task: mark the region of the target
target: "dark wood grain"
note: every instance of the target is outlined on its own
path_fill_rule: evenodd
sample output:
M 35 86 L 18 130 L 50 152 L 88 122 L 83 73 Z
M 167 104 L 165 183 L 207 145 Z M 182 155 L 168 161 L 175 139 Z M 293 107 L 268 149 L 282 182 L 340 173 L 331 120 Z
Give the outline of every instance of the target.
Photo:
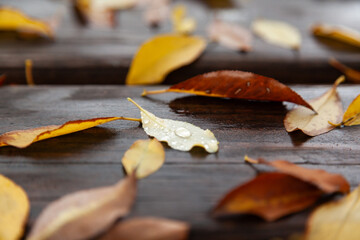
M 340 74 L 326 63 L 330 57 L 334 57 L 354 68 L 360 69 L 360 49 L 347 46 L 327 40 L 314 38 L 309 31 L 310 27 L 313 23 L 322 22 L 333 24 L 342 24 L 359 30 L 360 14 L 360 2 L 355 0 L 343 1 L 329 1 L 307 0 L 300 1 L 274 0 L 245 1 L 235 4 L 233 8 L 217 9 L 211 9 L 205 1 L 175 1 L 174 4 L 183 3 L 188 7 L 189 14 L 198 20 L 196 34 L 206 37 L 206 28 L 216 12 L 220 18 L 250 27 L 252 20 L 261 17 L 286 21 L 299 28 L 303 39 L 302 47 L 299 53 L 271 45 L 256 37 L 254 41 L 254 51 L 247 54 L 235 52 L 213 43 L 209 44 L 204 53 L 197 61 L 170 74 L 166 79 L 167 84 L 178 82 L 205 72 L 225 69 L 249 71 L 271 77 L 286 83 L 330 83 Z M 24 60 L 28 58 L 32 59 L 34 63 L 34 80 L 36 84 L 123 84 L 132 59 L 141 43 L 159 33 L 171 32 L 171 23 L 167 22 L 156 29 L 149 28 L 142 20 L 142 10 L 138 8 L 121 12 L 118 16 L 118 25 L 113 29 L 105 29 L 83 28 L 76 23 L 70 8 L 65 6 L 66 1 L 31 0 L 27 1 L 15 0 L 2 0 L 1 4 L 20 8 L 30 15 L 46 19 L 55 14 L 57 10 L 62 9 L 64 13 L 54 41 L 41 41 L 29 42 L 0 39 L 0 73 L 5 72 L 8 76 L 7 83 L 25 83 L 24 70 Z
M 190 223 L 192 227 L 190 239 L 269 239 L 275 237 L 286 237 L 296 233 L 302 233 L 309 210 L 283 218 L 273 223 L 267 223 L 255 217 L 245 216 L 232 219 L 213 220 L 208 213 L 223 194 L 232 188 L 251 179 L 256 173 L 255 169 L 244 163 L 243 158 L 245 154 L 255 158 L 264 157 L 270 160 L 277 159 L 285 159 L 310 168 L 321 168 L 331 172 L 342 174 L 348 179 L 353 189 L 360 183 L 360 165 L 359 158 L 360 152 L 359 127 L 348 127 L 310 138 L 300 133 L 289 134 L 285 131 L 282 121 L 291 104 L 209 98 L 170 93 L 143 98 L 139 97 L 144 87 L 104 86 L 71 86 L 61 87 L 37 86 L 33 87 L 21 86 L 0 87 L 0 128 L 2 133 L 7 131 L 61 123 L 71 120 L 115 115 L 131 117 L 139 117 L 139 110 L 125 99 L 131 97 L 146 109 L 160 117 L 186 121 L 213 131 L 220 143 L 220 151 L 215 154 L 208 154 L 200 148 L 196 148 L 189 152 L 182 152 L 171 149 L 164 144 L 166 152 L 166 163 L 159 171 L 145 179 L 141 180 L 135 208 L 132 215 L 141 216 L 159 216 L 182 220 Z M 84 189 L 112 184 L 124 176 L 121 161 L 122 156 L 135 140 L 148 138 L 137 122 L 117 121 L 80 132 L 38 142 L 25 149 L 18 149 L 11 147 L 0 147 L 0 173 L 6 175 L 22 186 L 28 192 L 31 202 L 30 227 L 41 210 L 50 202 L 68 193 Z M 330 85 L 305 86 L 299 85 L 292 88 L 306 99 L 316 97 L 328 89 Z M 348 86 L 339 86 L 339 92 L 346 107 L 360 91 L 360 87 Z M 265 166 L 257 166 L 257 170 L 270 170 Z M 145 87 L 151 91 L 158 87 Z

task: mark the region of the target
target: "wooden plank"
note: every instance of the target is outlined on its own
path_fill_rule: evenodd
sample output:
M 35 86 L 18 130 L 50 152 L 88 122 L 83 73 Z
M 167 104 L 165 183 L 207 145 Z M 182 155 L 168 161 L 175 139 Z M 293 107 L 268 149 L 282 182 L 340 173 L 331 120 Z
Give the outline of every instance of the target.
M 206 36 L 206 30 L 208 23 L 212 21 L 214 11 L 222 18 L 229 21 L 239 23 L 249 27 L 252 20 L 261 17 L 286 21 L 298 27 L 303 37 L 303 46 L 299 52 L 295 52 L 268 44 L 258 38 L 254 38 L 254 51 L 247 54 L 238 53 L 214 44 L 209 44 L 203 55 L 195 62 L 170 74 L 164 82 L 168 84 L 181 81 L 200 73 L 221 69 L 236 69 L 253 72 L 273 77 L 283 82 L 302 83 L 330 83 L 340 74 L 328 65 L 328 58 L 332 56 L 355 68 L 359 68 L 360 50 L 329 41 L 315 39 L 309 32 L 310 25 L 317 22 L 341 24 L 358 29 L 360 1 L 321 1 L 311 0 L 297 1 L 275 0 L 270 3 L 266 0 L 256 1 L 247 1 L 235 8 L 216 10 L 208 8 L 203 1 L 182 1 L 188 8 L 190 15 L 195 17 L 198 22 L 197 35 Z M 30 57 L 34 62 L 34 80 L 38 84 L 123 84 L 132 58 L 140 44 L 156 34 L 170 32 L 171 26 L 169 21 L 158 29 L 154 30 L 147 27 L 142 21 L 142 11 L 138 9 L 121 12 L 118 17 L 119 25 L 114 29 L 92 29 L 82 28 L 75 23 L 69 7 L 65 7 L 65 1 L 56 1 L 34 0 L 24 2 L 19 0 L 4 0 L 2 4 L 18 7 L 27 13 L 42 18 L 47 18 L 53 14 L 60 8 L 66 9 L 63 19 L 54 42 L 29 42 L 0 40 L 0 71 L 8 74 L 8 82 L 15 83 L 25 83 L 24 72 L 24 60 Z

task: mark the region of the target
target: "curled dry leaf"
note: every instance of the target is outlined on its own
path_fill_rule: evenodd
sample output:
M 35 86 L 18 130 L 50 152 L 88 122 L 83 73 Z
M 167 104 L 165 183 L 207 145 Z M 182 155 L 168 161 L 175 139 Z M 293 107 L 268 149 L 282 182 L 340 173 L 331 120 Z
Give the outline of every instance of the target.
M 196 23 L 195 19 L 188 17 L 186 17 L 186 9 L 184 5 L 179 5 L 175 7 L 174 7 L 172 11 L 172 18 L 173 30 L 175 33 L 187 35 L 193 33 L 196 27 Z
M 286 131 L 291 132 L 296 130 L 300 130 L 304 133 L 310 136 L 314 136 L 322 134 L 328 132 L 336 127 L 328 122 L 339 123 L 341 120 L 343 112 L 342 105 L 341 101 L 336 89 L 339 84 L 344 81 L 344 77 L 342 76 L 337 79 L 332 88 L 321 96 L 315 99 L 308 101 L 315 110 L 317 114 L 305 108 L 300 106 L 288 112 L 284 120 Z
M 45 126 L 37 128 L 22 130 L 18 130 L 5 133 L 0 136 L 0 146 L 13 146 L 19 148 L 24 148 L 32 144 L 32 143 L 46 139 L 84 130 L 90 128 L 94 127 L 98 125 L 117 120 L 123 120 L 140 121 L 140 119 L 127 118 L 121 117 L 108 117 L 104 118 L 97 118 L 85 120 L 81 120 L 69 121 L 62 125 L 55 125 Z
M 168 145 L 174 149 L 182 151 L 190 151 L 193 147 L 197 146 L 202 147 L 209 153 L 213 153 L 218 151 L 218 142 L 213 133 L 209 130 L 204 130 L 196 126 L 186 122 L 178 121 L 167 119 L 162 119 L 157 117 L 153 114 L 145 110 L 132 100 L 129 98 L 127 99 L 134 104 L 140 109 L 141 115 L 142 125 L 146 133 L 151 136 L 156 138 L 160 141 L 168 142 Z
M 324 193 L 315 186 L 290 175 L 283 173 L 271 172 L 273 173 L 263 173 L 246 183 L 235 188 L 226 194 L 218 203 L 214 210 L 214 216 L 245 214 L 253 214 L 263 218 L 267 221 L 273 221 L 286 215 L 300 211 L 314 204 L 319 197 Z
M 225 22 L 218 19 L 214 19 L 216 20 L 210 24 L 208 28 L 208 35 L 211 40 L 217 42 L 222 45 L 234 50 L 246 52 L 251 51 L 252 47 L 252 35 L 250 31 L 239 25 Z
M 136 170 L 136 177 L 139 179 L 144 178 L 157 171 L 163 164 L 165 160 L 165 153 L 163 147 L 160 142 L 155 139 L 141 140 L 136 141 L 124 155 L 122 161 L 122 163 L 127 173 L 130 174 Z
M 190 63 L 197 59 L 206 47 L 206 43 L 204 39 L 200 37 L 167 34 L 163 34 L 154 37 L 142 45 L 136 54 L 133 60 L 128 74 L 126 80 L 126 84 L 132 85 L 139 84 L 157 84 L 162 82 L 168 73 L 180 67 Z
M 168 19 L 170 14 L 170 5 L 169 0 L 147 0 L 149 1 L 145 1 L 145 6 L 144 17 L 143 17 L 146 23 L 151 26 L 157 26 L 161 23 Z
M 300 96 L 290 88 L 274 79 L 248 72 L 238 71 L 223 70 L 221 71 L 215 71 L 196 76 L 180 83 L 176 84 L 165 90 L 149 91 L 144 91 L 142 95 L 157 94 L 167 92 L 176 92 L 193 94 L 212 97 L 217 97 L 254 100 L 275 101 L 287 101 L 302 105 L 310 109 L 314 109 Z
M 112 186 L 104 187 L 76 192 L 65 196 L 47 206 L 39 216 L 27 239 L 32 240 L 61 239 L 73 240 L 77 239 L 88 239 L 97 235 L 109 227 L 119 218 L 123 217 L 129 213 L 134 201 L 136 193 L 136 179 L 133 173 L 131 175 L 120 181 L 116 184 Z
M 360 71 L 355 70 L 346 66 L 335 59 L 334 58 L 330 58 L 329 63 L 335 68 L 341 72 L 346 76 L 347 80 L 356 83 L 360 83 Z
M 360 32 L 357 31 L 343 26 L 336 26 L 324 24 L 317 24 L 312 27 L 312 33 L 316 36 L 329 38 L 344 43 L 357 47 L 360 47 Z
M 20 11 L 12 8 L 6 7 L 0 7 L 0 31 L 13 31 L 18 33 L 20 37 L 29 38 L 38 38 L 40 37 L 53 38 L 54 33 L 49 23 L 29 17 L 24 14 Z
M 252 24 L 252 28 L 255 33 L 266 41 L 272 44 L 291 49 L 298 50 L 301 45 L 301 36 L 299 31 L 293 26 L 287 23 L 279 21 L 262 19 L 257 19 Z
M 189 230 L 189 226 L 187 223 L 183 222 L 160 218 L 148 217 L 141 218 L 134 218 L 119 223 L 109 230 L 100 240 L 116 240 L 120 239 L 129 240 L 183 240 L 187 239 Z
M 358 95 L 352 102 L 344 114 L 343 119 L 341 125 L 348 126 L 360 125 L 360 95 Z
M 334 192 L 348 193 L 350 190 L 350 186 L 346 179 L 342 175 L 338 174 L 329 173 L 321 169 L 311 169 L 305 168 L 284 160 L 280 160 L 268 161 L 262 158 L 256 159 L 252 159 L 246 156 L 245 157 L 245 161 L 256 164 L 264 164 L 273 167 L 279 171 L 290 175 L 312 184 L 316 186 L 321 190 L 326 193 L 336 193 Z
M 359 187 L 345 197 L 339 201 L 327 203 L 319 207 L 313 212 L 309 218 L 307 223 L 307 227 L 305 239 L 308 240 L 329 239 L 338 240 L 342 239 L 351 240 L 356 240 L 360 239 L 360 232 L 358 229 L 360 222 L 360 187 Z
M 26 192 L 23 189 L 8 178 L 0 174 L 0 240 L 17 240 L 21 238 L 23 234 L 27 218 L 29 213 L 30 205 Z

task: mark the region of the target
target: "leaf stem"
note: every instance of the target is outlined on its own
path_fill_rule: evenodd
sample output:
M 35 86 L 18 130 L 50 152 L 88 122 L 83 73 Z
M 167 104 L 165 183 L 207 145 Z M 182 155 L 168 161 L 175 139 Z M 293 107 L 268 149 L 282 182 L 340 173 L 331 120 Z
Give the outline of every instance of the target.
M 121 117 L 119 118 L 122 120 L 134 121 L 141 122 L 141 119 L 135 118 Z
M 256 164 L 260 163 L 259 162 L 259 160 L 253 159 L 249 157 L 246 155 L 245 154 L 244 159 L 245 161 L 249 163 Z
M 168 92 L 168 89 L 164 89 L 158 90 L 148 91 L 145 89 L 144 89 L 141 95 L 142 96 L 150 95 L 155 94 L 160 94 Z

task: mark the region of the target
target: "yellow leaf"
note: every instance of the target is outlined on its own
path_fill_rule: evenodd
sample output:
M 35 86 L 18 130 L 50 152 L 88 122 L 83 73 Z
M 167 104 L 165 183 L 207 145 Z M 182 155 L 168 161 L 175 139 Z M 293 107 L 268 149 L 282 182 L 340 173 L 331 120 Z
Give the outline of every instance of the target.
M 213 153 L 218 151 L 218 142 L 213 133 L 209 130 L 204 130 L 198 127 L 186 122 L 178 121 L 167 119 L 162 119 L 157 117 L 153 114 L 145 110 L 132 100 L 129 97 L 128 100 L 135 104 L 140 110 L 141 114 L 142 125 L 144 129 L 147 134 L 156 138 L 160 141 L 167 142 L 169 146 L 176 150 L 185 151 L 189 151 L 195 146 L 203 147 L 208 153 Z
M 268 42 L 272 44 L 287 48 L 298 50 L 301 44 L 301 37 L 300 33 L 296 28 L 289 24 L 284 22 L 279 21 L 262 19 L 258 19 L 252 23 L 252 28 L 254 32 Z
M 28 34 L 37 37 L 46 37 L 53 38 L 53 29 L 46 22 L 34 19 L 27 16 L 18 10 L 11 8 L 6 7 L 2 7 L 0 10 L 0 31 L 14 31 L 21 34 Z
M 126 79 L 126 84 L 132 85 L 139 84 L 157 84 L 162 82 L 168 73 L 180 67 L 188 64 L 195 60 L 202 53 L 206 46 L 206 43 L 204 39 L 200 37 L 190 36 L 186 36 L 171 34 L 164 34 L 162 35 L 158 35 L 142 45 L 133 59 L 129 72 Z
M 360 231 L 358 230 L 360 223 L 360 215 L 359 217 L 360 209 L 360 186 L 351 193 L 339 201 L 333 202 L 328 203 L 321 206 L 314 211 L 311 215 L 308 221 L 306 235 L 305 239 L 308 240 L 330 239 L 333 240 L 356 240 L 360 239 Z
M 23 233 L 26 222 L 29 212 L 30 206 L 28 198 L 25 192 L 21 187 L 17 185 L 12 181 L 4 176 L 0 174 L 0 240 L 15 240 L 20 239 Z
M 349 106 L 345 113 L 343 117 L 342 124 L 346 126 L 360 125 L 360 95 L 358 95 L 352 102 Z
M 139 179 L 144 178 L 157 171 L 163 164 L 165 160 L 165 153 L 163 147 L 160 142 L 155 139 L 141 140 L 136 141 L 124 155 L 122 161 L 122 163 L 127 173 L 130 174 L 136 170 L 136 177 Z
M 342 76 L 337 79 L 332 88 L 321 96 L 315 99 L 308 101 L 310 105 L 314 108 L 317 114 L 310 110 L 301 106 L 298 107 L 288 112 L 284 120 L 284 124 L 287 131 L 290 132 L 297 130 L 300 130 L 306 134 L 310 136 L 315 136 L 332 130 L 336 126 L 329 124 L 329 122 L 336 123 L 340 122 L 343 113 L 341 101 L 336 89 L 339 84 L 344 81 L 344 77 Z
M 0 146 L 13 146 L 19 148 L 24 148 L 30 145 L 34 142 L 67 134 L 84 130 L 90 128 L 94 127 L 101 124 L 116 120 L 124 120 L 141 121 L 138 119 L 127 118 L 121 117 L 108 117 L 104 118 L 97 118 L 85 120 L 81 120 L 69 121 L 62 125 L 53 125 L 36 128 L 32 129 L 22 130 L 18 130 L 5 133 L 0 136 Z
M 172 13 L 172 18 L 173 28 L 175 33 L 187 35 L 193 33 L 196 27 L 196 24 L 195 19 L 187 17 L 185 17 L 186 13 L 186 9 L 185 6 L 181 5 L 177 5 L 179 6 L 174 7 Z
M 45 208 L 36 221 L 27 239 L 28 240 L 63 239 L 69 240 L 90 239 L 107 229 L 118 219 L 125 216 L 129 213 L 135 199 L 136 191 L 136 179 L 133 174 L 113 185 L 92 189 L 79 191 L 65 196 L 51 203 Z
M 360 47 L 360 32 L 356 31 L 356 30 L 341 26 L 335 26 L 324 24 L 317 24 L 312 27 L 312 31 L 315 36 L 324 37 L 339 41 L 356 47 Z

